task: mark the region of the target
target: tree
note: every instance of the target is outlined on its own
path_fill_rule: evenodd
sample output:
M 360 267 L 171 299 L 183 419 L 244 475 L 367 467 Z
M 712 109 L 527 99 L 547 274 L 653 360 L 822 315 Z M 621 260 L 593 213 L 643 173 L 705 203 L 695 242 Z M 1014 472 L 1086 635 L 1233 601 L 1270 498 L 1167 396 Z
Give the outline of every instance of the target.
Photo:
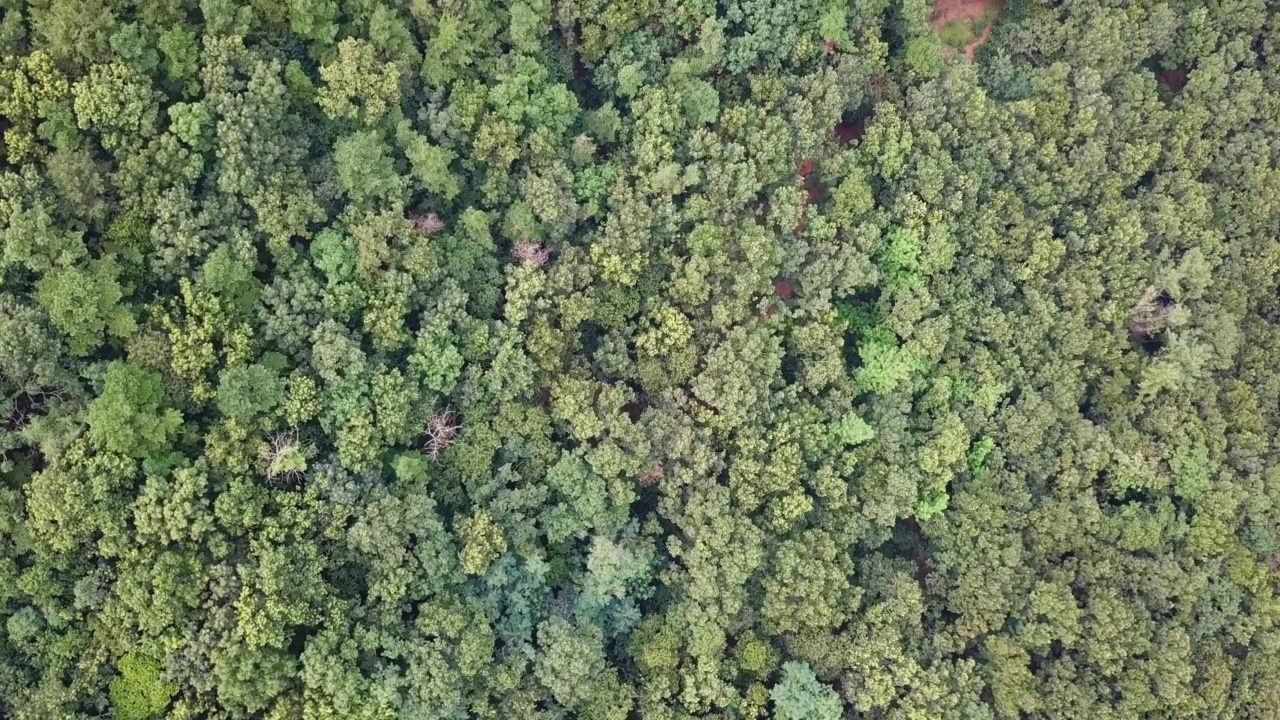
M 774 703 L 776 717 L 782 720 L 835 720 L 842 717 L 842 705 L 838 695 L 829 687 L 819 682 L 807 664 L 796 662 L 787 662 L 782 665 L 782 678 L 770 691 L 770 696 Z
M 449 149 L 431 144 L 428 139 L 413 131 L 408 122 L 403 122 L 397 127 L 396 138 L 412 168 L 413 177 L 428 191 L 440 197 L 443 201 L 448 202 L 459 194 L 462 186 L 457 176 L 450 168 L 456 157 L 455 153 Z
M 337 3 L 333 0 L 289 0 L 288 7 L 290 30 L 296 34 L 321 44 L 332 43 L 338 31 L 337 18 Z
M 598 629 L 591 627 L 575 627 L 563 618 L 554 616 L 538 627 L 537 638 L 541 653 L 534 673 L 556 701 L 567 708 L 584 707 L 607 679 L 605 675 L 607 666 L 601 645 L 602 641 Z
M 0 237 L 3 243 L 0 268 L 7 273 L 19 266 L 30 271 L 44 273 L 56 267 L 69 267 L 88 254 L 82 232 L 64 227 L 55 219 L 55 206 L 39 186 L 38 177 L 34 171 L 28 171 L 21 175 L 8 174 L 1 179 L 7 199 L 3 206 L 7 221 Z
M 168 705 L 172 697 L 177 691 L 177 686 L 161 681 L 159 664 L 153 659 L 136 654 L 130 654 L 123 657 L 117 664 L 120 674 L 110 685 L 112 702 L 116 716 L 122 720 L 142 720 L 159 715 Z
M 388 146 L 377 131 L 366 131 L 344 136 L 337 141 L 334 151 L 334 161 L 338 182 L 343 191 L 357 203 L 368 203 L 374 200 L 393 201 L 399 199 L 406 188 L 406 181 L 397 171 L 393 161 L 387 152 Z
M 39 42 L 58 63 L 81 68 L 91 63 L 103 61 L 109 54 L 109 38 L 117 22 L 110 3 L 100 0 L 91 0 L 86 3 L 79 3 L 72 0 L 53 0 L 32 14 L 32 25 Z
M 1280 700 L 1278 637 L 1280 354 L 1279 9 L 1268 3 L 981 3 L 868 0 L 389 2 L 381 0 L 0 0 L 0 718 L 267 718 L 755 718 L 1272 717 Z
M 507 550 L 507 545 L 501 526 L 496 523 L 491 514 L 483 509 L 459 522 L 457 532 L 463 544 L 460 554 L 460 565 L 465 573 L 473 575 L 483 574 L 494 560 Z
M 337 45 L 338 54 L 334 61 L 321 67 L 320 74 L 324 84 L 317 97 L 318 104 L 331 119 L 357 119 L 365 126 L 376 124 L 389 109 L 399 104 L 399 72 L 393 63 L 379 63 L 372 43 L 348 37 Z
M 197 36 L 191 29 L 180 25 L 174 25 L 159 35 L 157 45 L 164 57 L 162 65 L 168 79 L 179 82 L 188 81 L 195 77 L 199 69 Z
M 232 366 L 220 372 L 216 403 L 219 410 L 223 415 L 248 425 L 259 417 L 272 411 L 283 399 L 285 387 L 284 382 L 274 371 L 260 364 Z
M 155 458 L 172 444 L 182 423 L 182 413 L 171 407 L 166 407 L 163 380 L 159 374 L 129 362 L 117 361 L 108 366 L 101 395 L 89 403 L 86 416 L 89 427 L 89 437 L 99 446 L 111 452 L 138 458 Z
M 851 590 L 849 580 L 850 562 L 838 548 L 832 536 L 820 530 L 808 530 L 796 539 L 784 541 L 778 548 L 773 565 L 773 573 L 763 580 L 765 594 L 761 610 L 768 627 L 776 633 L 830 630 L 842 623 L 846 610 L 846 594 Z
M 126 63 L 116 62 L 104 65 L 94 65 L 87 76 L 72 86 L 75 114 L 80 128 L 100 133 L 104 146 L 115 152 L 127 152 L 135 149 L 156 134 L 158 126 L 159 95 L 139 71 Z
M 86 355 L 95 350 L 110 337 L 126 338 L 136 330 L 136 324 L 130 309 L 120 304 L 126 293 L 117 280 L 120 270 L 114 261 L 109 259 L 91 261 L 86 269 L 72 268 L 58 269 L 42 278 L 37 285 L 37 298 L 55 325 L 66 333 L 70 350 L 76 355 Z
M 70 94 L 70 82 L 57 66 L 55 57 L 44 49 L 35 49 L 30 53 L 0 69 L 0 112 L 15 125 L 5 130 L 4 137 L 7 156 L 10 162 L 18 163 L 41 153 L 36 138 L 37 121 L 48 116 L 52 107 L 62 105 Z

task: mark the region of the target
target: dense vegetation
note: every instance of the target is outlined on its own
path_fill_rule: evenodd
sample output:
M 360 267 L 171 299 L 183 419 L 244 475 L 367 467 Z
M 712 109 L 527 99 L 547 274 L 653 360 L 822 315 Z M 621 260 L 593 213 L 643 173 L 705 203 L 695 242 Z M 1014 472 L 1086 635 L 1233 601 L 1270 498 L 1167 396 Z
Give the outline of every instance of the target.
M 1280 10 L 1265 0 L 1020 0 L 942 24 L 923 0 L 0 0 L 0 718 L 234 720 L 837 718 L 1271 718 L 1280 711 Z

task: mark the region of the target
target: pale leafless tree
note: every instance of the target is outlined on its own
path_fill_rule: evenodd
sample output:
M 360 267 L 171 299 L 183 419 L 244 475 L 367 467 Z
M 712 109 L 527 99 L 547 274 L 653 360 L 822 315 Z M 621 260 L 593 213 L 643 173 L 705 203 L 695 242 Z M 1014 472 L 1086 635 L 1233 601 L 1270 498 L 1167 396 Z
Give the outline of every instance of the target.
M 513 248 L 512 253 L 515 258 L 523 263 L 537 267 L 542 267 L 549 261 L 551 254 L 551 249 L 531 240 L 524 240 L 517 243 Z
M 1141 297 L 1129 313 L 1128 326 L 1131 335 L 1136 338 L 1149 337 L 1173 324 L 1176 303 L 1165 293 L 1154 285 L 1148 285 Z
M 306 460 L 304 450 L 295 432 L 286 431 L 275 434 L 262 453 L 262 459 L 264 463 L 268 480 L 276 484 L 298 486 L 305 481 Z
M 445 410 L 433 416 L 428 422 L 424 431 L 424 447 L 431 458 L 438 458 L 441 453 L 456 441 L 461 425 L 457 415 L 451 410 Z
M 425 215 L 411 215 L 410 219 L 417 231 L 427 235 L 431 235 L 439 232 L 447 228 L 444 222 L 436 213 L 432 212 Z
M 656 484 L 665 477 L 665 470 L 660 466 L 652 466 L 642 471 L 637 477 L 637 483 L 642 486 L 646 487 L 651 486 Z
M 18 393 L 12 400 L 14 406 L 12 411 L 3 420 L 2 424 L 15 431 L 25 429 L 30 423 L 35 415 L 49 406 L 62 402 L 64 398 L 64 390 L 57 389 L 32 388 Z

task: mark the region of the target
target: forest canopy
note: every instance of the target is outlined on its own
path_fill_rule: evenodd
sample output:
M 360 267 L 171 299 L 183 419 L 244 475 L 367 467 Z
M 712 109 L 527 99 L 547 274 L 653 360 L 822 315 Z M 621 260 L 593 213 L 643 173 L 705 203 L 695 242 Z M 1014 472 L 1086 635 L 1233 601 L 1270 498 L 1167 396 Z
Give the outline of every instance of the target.
M 525 0 L 0 0 L 0 718 L 7 720 L 494 720 L 1275 718 L 1280 699 L 1280 6 L 1262 0 Z

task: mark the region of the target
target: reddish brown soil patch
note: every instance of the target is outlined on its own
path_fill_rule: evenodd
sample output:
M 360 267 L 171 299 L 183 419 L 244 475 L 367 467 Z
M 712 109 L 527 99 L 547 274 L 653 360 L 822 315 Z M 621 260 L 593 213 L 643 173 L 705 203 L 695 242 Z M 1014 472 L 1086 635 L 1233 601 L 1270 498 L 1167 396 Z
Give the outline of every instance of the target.
M 1005 5 L 1005 0 L 935 0 L 931 23 L 935 31 L 939 31 L 950 22 L 957 21 L 971 23 L 985 19 L 984 26 L 979 37 L 970 41 L 963 49 L 964 57 L 973 61 L 977 49 L 987 42 L 996 17 Z M 942 53 L 948 57 L 955 49 L 945 46 Z
M 860 139 L 865 133 L 866 120 L 863 118 L 852 121 L 843 121 L 839 123 L 834 127 L 833 132 L 841 144 L 848 145 Z
M 822 188 L 815 184 L 806 186 L 806 192 L 805 205 L 807 206 L 815 204 L 822 198 Z
M 812 175 L 813 165 L 811 161 L 805 161 L 799 169 L 799 177 L 802 181 L 802 189 L 806 192 L 800 217 L 794 231 L 797 235 L 803 233 L 806 227 L 805 222 L 809 206 L 816 204 L 822 200 L 824 192 L 816 177 Z
M 809 206 L 818 202 L 822 196 L 822 190 L 813 174 L 815 167 L 814 160 L 803 160 L 796 169 L 797 178 L 800 182 L 800 189 L 805 190 L 805 196 L 799 219 L 793 231 L 797 235 L 803 233 L 805 228 L 805 220 Z
M 634 423 L 639 421 L 645 408 L 641 403 L 633 401 L 625 404 L 620 408 L 627 416 L 630 421 Z
M 1185 87 L 1189 78 L 1189 69 L 1186 67 L 1177 67 L 1172 69 L 1159 72 L 1155 74 L 1157 82 L 1171 91 L 1175 95 L 1181 92 Z

